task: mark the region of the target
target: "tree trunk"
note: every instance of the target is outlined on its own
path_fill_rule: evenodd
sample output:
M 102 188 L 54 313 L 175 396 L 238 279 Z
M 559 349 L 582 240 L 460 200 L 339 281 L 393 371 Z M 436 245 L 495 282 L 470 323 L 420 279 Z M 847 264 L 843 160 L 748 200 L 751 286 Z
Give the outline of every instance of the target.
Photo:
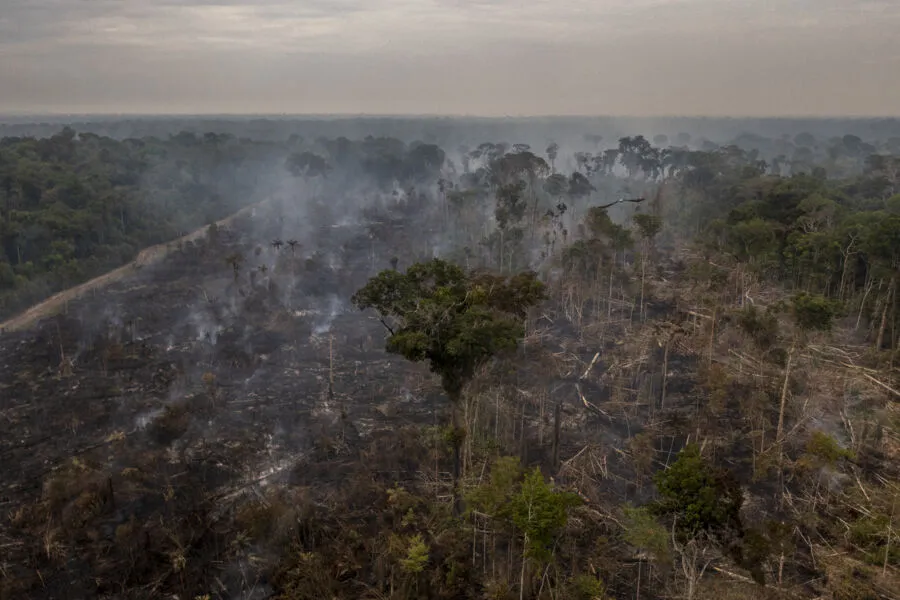
M 637 586 L 636 584 L 636 600 L 640 600 L 641 576 L 641 569 L 642 561 L 640 558 L 638 561 Z
M 527 401 L 523 401 L 522 408 L 520 434 L 521 435 L 520 442 L 520 456 L 523 464 L 527 464 L 527 444 L 526 417 Z
M 663 365 L 662 370 L 661 393 L 660 410 L 664 409 L 665 402 L 666 398 L 668 363 L 670 347 L 674 336 L 670 335 L 667 339 L 665 344 Z
M 874 280 L 871 279 L 871 275 L 867 274 L 866 278 L 865 289 L 864 294 L 860 302 L 857 320 L 855 325 L 854 330 L 858 330 L 860 323 L 866 300 L 871 290 L 874 286 Z
M 644 319 L 644 301 L 645 279 L 646 255 L 641 257 L 641 277 L 640 296 L 639 319 L 642 323 Z
M 717 304 L 714 306 L 711 323 L 711 328 L 709 341 L 709 345 L 708 364 L 712 365 L 715 336 L 715 329 L 717 313 L 718 306 Z
M 526 532 L 523 544 L 522 562 L 521 566 L 520 575 L 520 592 L 519 599 L 524 600 L 525 588 L 526 561 L 525 550 L 527 547 L 528 541 L 528 537 Z
M 776 433 L 776 439 L 775 443 L 778 445 L 779 463 L 781 459 L 781 447 L 783 442 L 782 437 L 784 417 L 785 410 L 789 386 L 789 382 L 796 342 L 796 339 L 789 350 L 784 379 L 780 402 L 779 416 Z
M 554 428 L 552 452 L 552 468 L 554 473 L 556 473 L 559 467 L 559 460 L 560 448 L 559 443 L 561 422 L 561 401 L 557 399 L 554 409 Z
M 855 252 L 851 253 L 850 249 L 852 246 L 852 242 L 843 253 L 842 251 L 843 265 L 840 283 L 839 285 L 838 296 L 839 300 L 843 301 L 847 284 L 847 278 L 849 273 L 850 261 L 851 256 L 855 256 Z
M 610 266 L 609 286 L 607 304 L 607 321 L 610 322 L 611 320 L 612 303 L 613 293 L 613 285 L 614 281 L 613 278 L 615 267 L 615 259 L 616 257 L 614 252 L 612 264 Z
M 884 333 L 886 329 L 888 309 L 891 304 L 892 297 L 894 293 L 896 282 L 896 277 L 893 277 L 887 295 L 885 298 L 884 305 L 880 322 L 879 331 L 876 339 L 875 348 L 877 350 L 881 350 L 883 343 Z
M 454 453 L 453 478 L 453 502 L 454 510 L 457 515 L 461 513 L 461 501 L 459 480 L 462 474 L 461 469 L 461 453 L 466 431 L 465 426 L 466 426 L 462 403 L 462 394 L 457 394 L 451 398 Z

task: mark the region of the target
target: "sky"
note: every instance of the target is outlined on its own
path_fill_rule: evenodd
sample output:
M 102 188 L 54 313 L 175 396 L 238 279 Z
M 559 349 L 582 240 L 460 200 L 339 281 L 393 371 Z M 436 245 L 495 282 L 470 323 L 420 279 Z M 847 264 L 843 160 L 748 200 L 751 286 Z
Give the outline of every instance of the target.
M 815 116 L 897 116 L 900 109 L 900 0 L 0 0 L 0 113 L 275 114 L 436 114 L 493 116 L 568 115 Z

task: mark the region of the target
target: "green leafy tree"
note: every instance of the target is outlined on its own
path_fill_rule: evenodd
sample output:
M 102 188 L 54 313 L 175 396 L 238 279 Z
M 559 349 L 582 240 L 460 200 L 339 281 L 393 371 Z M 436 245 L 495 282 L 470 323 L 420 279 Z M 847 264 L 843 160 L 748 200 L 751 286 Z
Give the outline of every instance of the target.
M 679 453 L 678 458 L 668 469 L 658 472 L 654 479 L 661 498 L 651 508 L 657 514 L 675 519 L 676 530 L 684 537 L 693 537 L 704 532 L 721 538 L 741 531 L 740 509 L 743 501 L 742 491 L 735 481 L 726 473 L 710 465 L 702 456 L 697 444 L 689 444 Z
M 671 560 L 671 556 L 668 539 L 669 535 L 665 528 L 656 520 L 650 510 L 644 507 L 625 507 L 624 537 L 627 542 L 640 550 L 646 551 L 657 563 L 666 564 Z
M 557 491 L 546 482 L 538 467 L 526 473 L 518 493 L 511 498 L 510 513 L 512 521 L 523 535 L 524 549 L 520 580 L 520 598 L 524 590 L 528 560 L 535 560 L 538 564 L 547 562 L 552 557 L 555 540 L 566 524 L 569 509 L 582 503 L 580 497 L 575 494 Z
M 428 547 L 420 534 L 416 534 L 409 540 L 407 549 L 406 556 L 400 560 L 401 566 L 406 573 L 415 576 L 422 572 L 427 564 L 429 559 L 429 554 Z
M 492 517 L 502 516 L 506 511 L 508 501 L 515 489 L 516 484 L 521 474 L 521 466 L 518 457 L 504 456 L 496 459 L 491 466 L 490 478 L 488 482 L 478 486 L 471 491 L 467 497 L 469 507 Z
M 460 468 L 460 450 L 465 431 L 461 410 L 463 389 L 479 367 L 499 353 L 515 349 L 524 333 L 523 321 L 528 308 L 537 304 L 544 298 L 544 288 L 533 273 L 525 273 L 509 278 L 480 274 L 468 274 L 459 266 L 439 259 L 413 264 L 404 274 L 392 269 L 381 271 L 353 295 L 352 302 L 361 309 L 375 308 L 389 333 L 385 350 L 415 362 L 427 362 L 432 372 L 440 376 L 442 387 L 450 400 L 453 411 L 455 458 L 454 475 L 458 479 Z
M 330 172 L 331 168 L 325 158 L 311 152 L 307 151 L 293 154 L 286 160 L 285 167 L 296 177 L 312 178 L 321 176 L 324 177 Z
M 837 308 L 834 302 L 822 296 L 802 292 L 793 297 L 791 307 L 795 322 L 801 331 L 828 331 L 832 328 L 833 320 L 837 313 Z
M 625 540 L 640 551 L 647 553 L 656 564 L 664 566 L 669 565 L 672 559 L 669 544 L 669 533 L 654 517 L 652 513 L 645 507 L 625 507 L 624 532 Z M 641 584 L 641 571 L 639 567 L 637 584 L 638 596 Z M 639 565 L 643 562 L 643 555 L 641 555 Z

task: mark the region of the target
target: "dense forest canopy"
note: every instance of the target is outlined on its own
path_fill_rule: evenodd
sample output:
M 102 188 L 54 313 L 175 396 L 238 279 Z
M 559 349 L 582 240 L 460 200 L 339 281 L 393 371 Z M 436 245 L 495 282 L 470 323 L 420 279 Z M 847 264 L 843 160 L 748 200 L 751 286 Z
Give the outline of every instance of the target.
M 726 243 L 742 259 L 790 261 L 813 261 L 818 269 L 834 269 L 834 251 L 829 255 L 828 246 L 842 243 L 819 230 L 861 208 L 869 217 L 852 216 L 859 228 L 866 217 L 889 228 L 880 211 L 896 210 L 890 198 L 900 190 L 896 153 L 900 153 L 900 137 L 868 142 L 852 134 L 819 139 L 809 133 L 774 138 L 745 134 L 723 147 L 707 141 L 697 147 L 686 132 L 671 142 L 666 135 L 656 135 L 656 146 L 641 135 L 605 140 L 602 136 L 582 135 L 596 146 L 591 150 L 560 149 L 554 141 L 534 150 L 530 145 L 489 142 L 445 149 L 434 143 L 368 136 L 361 139 L 289 136 L 285 141 L 259 142 L 226 134 L 181 132 L 161 139 L 153 137 L 117 139 L 66 128 L 46 138 L 8 137 L 0 140 L 0 314 L 5 317 L 42 298 L 131 260 L 141 248 L 166 241 L 222 218 L 251 203 L 286 190 L 285 179 L 335 176 L 370 179 L 378 187 L 392 186 L 405 191 L 434 179 L 445 169 L 452 183 L 447 200 L 456 206 L 466 196 L 481 194 L 493 185 L 528 185 L 531 231 L 534 235 L 538 195 L 551 198 L 550 212 L 560 198 L 588 195 L 597 189 L 618 192 L 609 183 L 622 174 L 627 182 L 679 181 L 687 210 L 678 215 L 685 227 L 690 214 L 703 215 L 704 223 L 693 223 L 694 230 L 720 227 L 708 207 L 732 228 Z M 563 183 L 557 170 L 572 169 L 571 181 Z M 764 247 L 777 242 L 777 257 Z M 534 176 L 547 181 L 539 190 Z
M 137 387 L 131 371 L 150 364 L 153 391 L 166 397 L 147 425 L 114 431 L 38 477 L 43 487 L 8 519 L 22 567 L 0 562 L 0 597 L 53 588 L 70 569 L 87 574 L 99 597 L 257 597 L 293 598 L 834 598 L 890 598 L 900 584 L 896 530 L 900 324 L 900 142 L 896 122 L 820 123 L 777 121 L 752 129 L 749 120 L 726 124 L 716 142 L 709 123 L 675 119 L 668 130 L 607 132 L 625 122 L 549 121 L 516 131 L 517 124 L 391 121 L 304 122 L 292 130 L 264 119 L 242 122 L 198 121 L 178 133 L 171 123 L 142 120 L 63 128 L 43 137 L 4 137 L 0 144 L 0 314 L 6 318 L 48 295 L 125 263 L 146 247 L 203 227 L 203 235 L 173 249 L 154 274 L 175 308 L 145 311 L 158 330 L 136 335 L 138 315 L 112 324 L 84 311 L 39 324 L 43 370 L 22 368 L 1 383 L 18 398 L 59 384 L 65 402 L 117 368 L 128 373 L 84 402 L 124 411 L 123 390 Z M 264 488 L 255 477 L 274 462 L 272 436 L 292 440 L 291 476 Z M 241 476 L 214 471 L 230 465 L 229 451 L 260 459 Z M 216 489 L 218 477 L 253 489 L 242 497 Z M 77 366 L 64 340 L 66 328 L 79 333 Z M 220 226 L 213 223 L 251 205 L 259 210 Z M 49 126 L 9 125 L 4 130 L 44 134 Z M 223 432 L 257 438 L 214 445 Z M 24 403 L 9 418 L 38 414 Z M 167 369 L 176 372 L 168 389 L 159 382 Z M 117 290 L 125 298 L 150 284 Z

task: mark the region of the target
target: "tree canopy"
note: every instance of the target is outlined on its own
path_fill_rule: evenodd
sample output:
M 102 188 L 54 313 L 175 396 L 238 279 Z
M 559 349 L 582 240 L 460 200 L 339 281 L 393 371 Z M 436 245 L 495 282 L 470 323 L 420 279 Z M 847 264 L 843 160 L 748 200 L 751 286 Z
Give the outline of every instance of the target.
M 454 401 L 458 399 L 464 385 L 474 374 L 476 369 L 497 353 L 514 349 L 523 335 L 523 319 L 526 311 L 544 298 L 543 285 L 532 272 L 505 277 L 483 273 L 466 273 L 461 267 L 440 259 L 433 259 L 427 262 L 413 264 L 404 274 L 392 269 L 380 272 L 353 296 L 352 302 L 361 309 L 373 308 L 378 312 L 390 334 L 386 343 L 387 350 L 415 362 L 426 361 L 432 371 L 440 376 L 443 388 Z

